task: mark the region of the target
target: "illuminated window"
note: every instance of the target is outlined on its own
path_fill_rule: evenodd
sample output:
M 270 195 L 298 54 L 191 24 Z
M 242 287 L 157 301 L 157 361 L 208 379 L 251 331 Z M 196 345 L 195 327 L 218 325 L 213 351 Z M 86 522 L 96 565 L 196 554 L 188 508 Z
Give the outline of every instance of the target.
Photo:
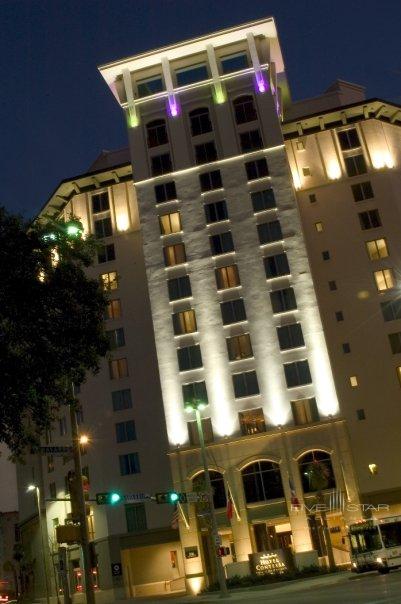
M 93 214 L 109 210 L 110 206 L 109 205 L 109 196 L 107 191 L 105 192 L 104 192 L 92 195 L 92 210 Z
M 209 78 L 208 70 L 205 62 L 200 64 L 194 65 L 184 68 L 175 71 L 176 76 L 177 86 L 183 86 L 200 81 L 204 80 Z
M 230 231 L 225 232 L 217 234 L 209 237 L 210 244 L 212 255 L 217 255 L 234 251 L 234 245 L 232 235 Z
M 362 200 L 373 198 L 374 194 L 372 186 L 370 180 L 365 182 L 359 183 L 351 186 L 351 188 L 355 202 L 364 201 Z
M 242 70 L 242 69 L 246 69 L 249 65 L 248 57 L 246 53 L 242 52 L 241 53 L 237 53 L 230 55 L 222 57 L 220 60 L 223 75 L 226 74 Z
M 257 113 L 256 111 L 253 97 L 250 95 L 245 95 L 239 97 L 235 99 L 233 103 L 235 114 L 236 123 L 239 124 L 245 123 L 257 120 Z
M 312 383 L 312 380 L 310 372 L 309 365 L 307 360 L 303 360 L 290 363 L 284 364 L 284 371 L 287 387 L 290 388 L 304 385 Z
M 220 170 L 216 170 L 204 173 L 199 175 L 200 186 L 202 192 L 207 192 L 212 190 L 219 189 L 223 187 Z
M 109 365 L 110 379 L 118 379 L 123 378 L 128 376 L 128 364 L 126 358 L 120 358 L 113 360 L 109 361 Z
M 160 231 L 162 235 L 166 235 L 179 232 L 182 230 L 181 220 L 180 216 L 180 212 L 176 212 L 167 214 L 159 216 Z
M 117 412 L 118 411 L 126 410 L 127 409 L 132 408 L 132 398 L 130 389 L 122 389 L 124 390 L 112 391 L 112 401 L 113 411 Z
M 252 357 L 253 356 L 253 352 L 251 344 L 250 335 L 248 334 L 242 334 L 242 335 L 231 337 L 226 339 L 228 354 L 230 361 L 234 361 Z
M 140 473 L 139 453 L 135 452 L 136 453 L 131 453 L 123 455 L 119 455 L 119 459 L 120 471 L 121 476 L 129 475 L 133 474 Z
M 362 212 L 358 214 L 360 222 L 361 228 L 363 230 L 367 230 L 380 227 L 382 224 L 379 213 L 378 209 L 374 209 L 368 211 Z
M 277 327 L 277 332 L 280 348 L 280 350 L 287 350 L 295 348 L 305 346 L 302 329 L 300 322 L 287 325 Z
M 396 332 L 394 333 L 388 334 L 389 341 L 391 349 L 393 354 L 401 353 L 401 332 Z
M 195 160 L 197 165 L 200 165 L 206 163 L 212 162 L 217 160 L 218 158 L 216 147 L 214 141 L 210 141 L 196 145 L 195 146 Z
M 136 440 L 136 435 L 135 420 L 126 420 L 128 421 L 119 422 L 115 424 L 116 436 L 116 442 L 121 443 Z
M 344 159 L 347 175 L 351 177 L 361 174 L 367 173 L 367 166 L 364 157 L 361 153 L 360 155 L 345 157 Z
M 223 324 L 225 325 L 232 324 L 237 322 L 246 321 L 246 315 L 244 303 L 243 299 L 238 299 L 221 303 L 220 306 L 222 316 Z
M 381 308 L 383 316 L 384 321 L 390 321 L 394 320 L 401 319 L 401 299 L 396 298 L 396 299 L 386 301 L 381 303 Z
M 273 310 L 273 313 L 287 312 L 288 311 L 297 309 L 297 304 L 293 288 L 288 288 L 283 289 L 279 290 L 276 290 L 270 293 L 270 297 Z
M 341 149 L 346 151 L 352 149 L 357 148 L 361 146 L 358 134 L 356 128 L 344 130 L 337 133 Z
M 239 286 L 240 282 L 239 274 L 237 265 L 233 264 L 233 265 L 217 268 L 215 270 L 216 283 L 219 290 Z
M 235 398 L 242 398 L 244 397 L 258 395 L 260 391 L 257 376 L 255 371 L 248 371 L 242 373 L 234 374 L 232 377 L 234 389 Z
M 115 260 L 115 251 L 114 244 L 107 244 L 109 245 L 104 245 L 98 248 L 97 255 L 99 264 Z
M 146 125 L 147 137 L 147 143 L 149 148 L 159 146 L 168 143 L 168 138 L 165 120 L 161 119 L 158 119 L 150 122 Z
M 169 153 L 164 153 L 164 154 L 153 156 L 151 158 L 151 166 L 152 176 L 156 176 L 168 173 L 172 171 L 172 165 L 171 158 Z
M 395 283 L 394 280 L 392 269 L 382 269 L 384 270 L 375 271 L 374 276 L 376 284 L 378 291 L 384 291 L 393 288 Z
M 302 455 L 298 462 L 303 490 L 304 493 L 308 493 L 315 492 L 317 489 L 313 479 L 314 468 L 317 464 L 322 469 L 321 473 L 325 479 L 324 489 L 331 489 L 336 488 L 336 484 L 330 454 L 323 451 L 315 450 Z
M 186 258 L 185 245 L 182 243 L 178 244 L 163 247 L 165 266 L 169 267 L 184 263 L 186 262 Z
M 240 141 L 241 151 L 245 153 L 259 149 L 263 148 L 263 141 L 259 130 L 255 129 L 247 132 L 240 133 L 239 138 L 240 136 Z
M 310 423 L 319 421 L 320 418 L 315 398 L 306 398 L 308 399 L 303 399 L 291 401 L 292 412 L 294 420 L 295 425 L 302 425 Z
M 174 181 L 169 182 L 157 185 L 154 187 L 155 193 L 156 203 L 162 203 L 168 201 L 177 199 L 177 195 L 175 183 Z
M 227 205 L 225 200 L 218 201 L 204 205 L 204 210 L 206 219 L 206 223 L 209 224 L 228 219 Z
M 323 230 L 323 223 L 321 222 L 316 222 L 315 224 L 315 228 L 317 232 L 322 232 Z
M 213 130 L 208 108 L 204 107 L 192 110 L 189 114 L 191 128 L 191 132 L 192 136 L 196 136 L 210 132 Z
M 269 176 L 269 172 L 267 162 L 265 158 L 260 159 L 256 160 L 245 163 L 245 167 L 248 181 L 251 181 L 260 178 Z
M 302 170 L 303 176 L 310 176 L 311 174 L 310 168 L 308 167 L 303 167 Z
M 127 533 L 146 532 L 147 528 L 146 508 L 144 503 L 132 503 L 130 504 L 125 504 L 125 512 L 127 529 Z
M 401 366 L 398 366 L 396 369 L 397 375 L 400 385 L 401 385 Z
M 266 278 L 271 279 L 282 276 L 290 274 L 290 269 L 286 253 L 285 252 L 271 256 L 268 256 L 263 259 L 264 263 Z
M 164 90 L 163 80 L 161 76 L 153 76 L 153 77 L 137 81 L 138 96 L 143 97 L 155 94 Z
M 107 218 L 98 219 L 94 221 L 94 225 L 95 235 L 96 238 L 102 238 L 112 236 L 113 233 L 112 228 L 111 217 L 105 217 Z
M 105 273 L 100 275 L 100 281 L 104 291 L 108 291 L 117 289 L 118 287 L 118 283 L 117 272 L 113 271 L 114 272 Z
M 213 442 L 214 438 L 213 430 L 212 425 L 211 418 L 202 418 L 201 422 L 203 431 L 204 439 L 205 443 Z M 199 446 L 199 436 L 196 421 L 191 421 L 187 423 L 189 439 L 191 446 Z M 213 472 L 208 473 L 213 475 Z M 202 474 L 199 476 L 203 476 L 203 472 Z
M 168 286 L 169 300 L 172 301 L 193 296 L 191 288 L 190 279 L 188 275 L 168 280 Z
M 182 385 L 182 390 L 184 403 L 188 404 L 197 401 L 201 401 L 205 404 L 209 403 L 207 394 L 206 385 L 204 381 L 200 381 Z
M 284 498 L 284 493 L 279 464 L 268 461 L 257 461 L 247 466 L 241 472 L 246 502 L 253 503 L 260 501 L 266 501 L 271 499 Z
M 266 431 L 266 426 L 264 414 L 262 408 L 253 409 L 239 412 L 239 420 L 242 434 L 246 435 L 258 433 L 262 433 Z
M 122 327 L 115 329 L 106 331 L 106 335 L 109 341 L 110 348 L 113 349 L 125 346 L 125 340 L 124 329 Z
M 386 240 L 384 238 L 365 242 L 368 255 L 371 260 L 375 260 L 388 257 L 389 255 Z
M 255 213 L 274 208 L 276 207 L 276 203 L 273 189 L 269 188 L 261 191 L 256 191 L 251 193 L 251 198 L 253 209 Z
M 107 304 L 107 306 L 105 310 L 105 317 L 104 315 L 105 320 L 110 319 L 117 319 L 121 317 L 121 302 L 118 298 L 113 300 L 109 300 Z
M 350 382 L 351 387 L 354 388 L 358 387 L 358 381 L 357 376 L 350 376 L 349 380 Z
M 197 331 L 197 327 L 195 311 L 192 309 L 180 312 L 179 312 L 172 315 L 173 325 L 175 335 L 184 335 L 182 334 L 192 333 Z
M 178 363 L 180 371 L 185 371 L 202 367 L 203 365 L 200 345 L 196 345 L 188 346 L 177 350 Z
M 260 243 L 262 245 L 282 240 L 283 236 L 280 223 L 278 220 L 262 223 L 257 225 L 258 234 Z

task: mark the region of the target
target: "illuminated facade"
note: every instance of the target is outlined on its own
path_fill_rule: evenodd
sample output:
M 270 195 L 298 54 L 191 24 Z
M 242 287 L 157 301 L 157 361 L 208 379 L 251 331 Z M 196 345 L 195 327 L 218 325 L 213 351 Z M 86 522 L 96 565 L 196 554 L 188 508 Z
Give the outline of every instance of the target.
M 280 125 L 288 98 L 283 62 L 273 19 L 266 19 L 103 66 L 99 69 L 126 114 L 149 290 L 174 482 L 176 490 L 191 491 L 201 479 L 199 450 L 193 420 L 184 411 L 184 400 L 196 397 L 209 402 L 202 415 L 223 544 L 230 547 L 230 555 L 224 559 L 228 574 L 248 573 L 248 554 L 291 545 L 299 567 L 313 563 L 322 552 L 315 517 L 291 508 L 291 500 L 312 501 L 304 471 L 315 458 L 323 459 L 330 470 L 329 486 L 349 502 L 358 501 L 347 434 L 339 408 Z M 210 545 L 201 514 L 193 504 L 181 508 L 180 529 L 187 586 L 198 592 L 210 567 Z M 334 505 L 329 520 L 337 563 L 346 562 L 347 556 L 342 540 L 345 533 L 344 519 L 353 517 Z M 228 521 L 225 509 L 228 494 L 232 499 L 236 514 Z

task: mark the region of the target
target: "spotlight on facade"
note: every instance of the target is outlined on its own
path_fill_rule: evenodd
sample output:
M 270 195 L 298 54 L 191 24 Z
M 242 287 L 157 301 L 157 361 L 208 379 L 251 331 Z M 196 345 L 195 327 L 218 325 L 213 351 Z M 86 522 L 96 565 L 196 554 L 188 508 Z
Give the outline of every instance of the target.
M 89 436 L 86 434 L 81 434 L 79 438 L 79 444 L 82 445 L 87 445 L 89 442 Z

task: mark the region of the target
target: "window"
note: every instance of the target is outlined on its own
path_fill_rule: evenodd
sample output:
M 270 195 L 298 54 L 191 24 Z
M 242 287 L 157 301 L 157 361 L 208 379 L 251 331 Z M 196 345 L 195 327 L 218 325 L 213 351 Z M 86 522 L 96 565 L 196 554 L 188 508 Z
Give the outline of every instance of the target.
M 140 473 L 139 453 L 136 452 L 123 455 L 119 455 L 120 474 L 123 476 L 133 474 Z
M 309 199 L 310 203 L 316 203 L 317 201 L 317 199 L 316 194 L 309 194 Z
M 280 471 L 279 464 L 268 461 L 258 461 L 249 465 L 241 471 L 246 503 L 253 503 L 273 499 L 284 498 L 284 493 Z
M 181 232 L 182 228 L 181 220 L 180 216 L 180 212 L 174 212 L 160 216 L 159 217 L 159 221 L 160 231 L 162 235 L 166 235 Z
M 102 245 L 102 246 L 98 248 L 97 255 L 99 264 L 102 263 L 115 260 L 115 251 L 114 244 L 110 244 L 106 245 Z
M 247 95 L 236 98 L 233 103 L 235 115 L 235 119 L 237 124 L 247 123 L 248 122 L 257 120 L 257 114 L 255 106 L 253 97 L 249 95 Z
M 253 209 L 255 213 L 274 208 L 276 207 L 276 203 L 274 194 L 273 189 L 269 188 L 261 191 L 251 192 L 251 198 Z
M 234 251 L 234 245 L 231 232 L 229 231 L 211 236 L 209 238 L 212 255 L 217 255 Z
M 181 69 L 175 71 L 176 76 L 177 86 L 183 86 L 200 81 L 204 80 L 209 78 L 208 72 L 206 64 L 202 64 L 194 65 Z
M 358 381 L 357 376 L 350 376 L 349 380 L 350 384 L 351 387 L 354 388 L 358 387 Z
M 219 201 L 204 205 L 204 209 L 206 218 L 206 223 L 208 224 L 228 219 L 227 205 L 225 200 Z
M 357 419 L 360 420 L 365 420 L 366 418 L 365 412 L 364 409 L 358 409 L 357 411 L 356 409 Z
M 386 240 L 384 239 L 379 239 L 365 242 L 368 255 L 371 260 L 377 260 L 383 258 L 385 258 L 389 256 Z
M 204 381 L 190 383 L 182 386 L 183 399 L 185 404 L 190 403 L 194 401 L 202 401 L 206 404 L 208 401 L 207 393 L 206 389 L 206 385 Z
M 182 348 L 177 350 L 177 353 L 179 368 L 180 371 L 185 371 L 202 367 L 203 365 L 200 345 L 194 345 Z
M 363 155 L 354 155 L 356 156 L 345 157 L 344 159 L 347 175 L 351 177 L 361 174 L 367 173 L 367 168 L 365 160 Z
M 121 390 L 112 392 L 112 401 L 113 411 L 120 411 L 132 408 L 132 398 L 130 389 L 125 389 Z
M 323 223 L 321 222 L 316 222 L 315 224 L 315 228 L 317 232 L 323 232 Z
M 51 482 L 50 484 L 49 482 L 49 490 L 50 498 L 53 499 L 57 499 L 56 484 L 55 482 Z
M 388 334 L 389 341 L 392 353 L 397 354 L 401 352 L 401 332 L 398 332 L 394 333 Z
M 213 503 L 215 509 L 221 509 L 227 507 L 227 501 L 225 488 L 223 475 L 216 471 L 211 470 L 209 473 L 212 488 L 213 496 Z M 195 477 L 192 482 L 193 491 L 205 491 L 206 487 L 204 475 L 204 471 Z
M 387 290 L 393 288 L 395 284 L 392 269 L 382 269 L 384 270 L 375 271 L 374 276 L 377 288 L 379 292 Z
M 351 348 L 349 342 L 348 344 L 347 342 L 342 344 L 342 349 L 344 354 L 347 354 L 351 352 Z
M 59 419 L 59 430 L 60 436 L 64 436 L 66 435 L 68 431 L 67 422 L 66 416 L 64 416 Z
M 150 122 L 146 125 L 147 137 L 147 144 L 149 148 L 159 146 L 168 143 L 168 138 L 165 120 L 162 119 L 158 119 Z
M 305 149 L 305 144 L 304 140 L 300 140 L 296 141 L 296 147 L 298 151 L 306 150 Z
M 332 291 L 336 291 L 337 289 L 336 281 L 332 280 L 328 282 L 329 290 Z
M 257 395 L 260 393 L 256 372 L 256 371 L 250 371 L 242 373 L 232 375 L 235 397 L 238 398 Z
M 240 281 L 238 269 L 237 265 L 233 264 L 228 266 L 217 268 L 215 270 L 215 274 L 217 289 L 220 290 L 238 286 L 240 285 Z
M 191 309 L 192 310 L 188 310 L 176 313 L 172 315 L 173 321 L 174 335 L 180 335 L 196 332 L 197 331 L 197 327 L 195 311 Z
M 120 347 L 125 346 L 125 340 L 124 329 L 122 328 L 119 328 L 115 329 L 106 331 L 106 333 L 109 343 L 111 349 L 114 349 Z
M 169 300 L 172 301 L 192 296 L 192 292 L 191 288 L 190 279 L 188 275 L 168 280 L 168 286 Z
M 358 214 L 360 222 L 361 228 L 362 230 L 366 230 L 382 226 L 382 225 L 379 213 L 380 212 L 376 209 L 368 211 L 362 212 Z
M 171 172 L 172 170 L 172 165 L 171 158 L 169 153 L 164 153 L 164 154 L 153 156 L 151 158 L 151 166 L 152 176 L 156 176 Z
M 134 420 L 127 420 L 129 421 L 119 422 L 115 424 L 116 436 L 116 442 L 121 443 L 136 440 L 136 431 L 135 424 Z
M 361 146 L 356 128 L 344 130 L 337 133 L 341 149 L 346 151 L 352 149 L 357 148 Z
M 231 337 L 226 339 L 229 360 L 234 361 L 252 357 L 253 353 L 250 336 L 249 334 L 242 334 L 242 335 Z
M 396 298 L 396 299 L 386 301 L 381 303 L 381 308 L 383 316 L 384 321 L 390 321 L 394 320 L 401 319 L 401 299 Z
M 292 411 L 295 425 L 302 425 L 310 423 L 319 421 L 320 418 L 315 398 L 307 398 L 309 399 L 304 399 L 292 401 L 291 402 Z
M 192 111 L 189 114 L 191 128 L 191 132 L 192 136 L 196 136 L 210 132 L 213 130 L 212 124 L 210 119 L 209 112 L 208 108 L 199 108 Z
M 121 302 L 118 298 L 113 300 L 109 300 L 107 304 L 107 306 L 105 310 L 105 317 L 104 315 L 105 320 L 110 319 L 114 320 L 115 319 L 119 319 L 121 316 Z
M 270 293 L 270 296 L 273 312 L 274 313 L 286 312 L 297 308 L 297 305 L 294 291 L 292 287 L 274 291 Z
M 340 322 L 344 320 L 344 316 L 342 311 L 336 311 L 335 314 L 336 319 L 339 323 Z
M 275 242 L 283 239 L 283 237 L 280 223 L 277 219 L 269 222 L 258 224 L 257 227 L 260 244 L 265 244 Z
M 263 141 L 259 130 L 256 129 L 248 132 L 240 133 L 240 144 L 242 152 L 248 152 L 259 149 L 263 148 Z
M 325 483 L 324 488 L 329 489 L 336 488 L 336 484 L 333 471 L 330 454 L 323 451 L 314 450 L 301 456 L 298 462 L 303 490 L 304 493 L 310 493 L 316 491 L 315 485 L 313 479 L 313 468 L 317 465 L 323 470 L 322 474 L 325 478 Z
M 301 324 L 299 323 L 295 323 L 293 324 L 285 325 L 277 328 L 277 332 L 280 348 L 280 350 L 287 350 L 303 346 L 305 345 Z
M 155 193 L 156 203 L 162 203 L 168 201 L 177 199 L 177 194 L 174 180 L 169 182 L 157 185 L 154 187 Z
M 312 382 L 311 373 L 310 375 L 309 365 L 307 360 L 303 360 L 290 363 L 284 365 L 284 370 L 287 386 L 289 388 L 309 384 Z
M 246 320 L 246 315 L 244 303 L 242 299 L 233 300 L 221 303 L 220 306 L 222 316 L 223 324 L 226 325 Z
M 143 97 L 155 94 L 164 90 L 163 82 L 161 76 L 154 76 L 154 77 L 141 80 L 137 82 L 138 96 Z
M 126 358 L 118 358 L 120 359 L 111 360 L 109 363 L 110 379 L 118 379 L 123 378 L 128 376 L 128 366 Z
M 113 233 L 112 228 L 111 217 L 105 217 L 107 218 L 99 219 L 95 220 L 94 222 L 95 238 L 102 238 L 112 236 Z
M 144 503 L 134 503 L 130 504 L 125 504 L 125 512 L 127 528 L 127 532 L 132 533 L 146 531 L 147 529 L 146 509 Z
M 373 190 L 370 181 L 359 183 L 351 186 L 352 194 L 353 192 L 354 201 L 357 202 L 367 199 L 373 198 L 374 196 Z
M 101 193 L 92 195 L 92 210 L 93 214 L 109 210 L 110 206 L 109 205 L 109 196 L 107 191 Z
M 281 253 L 276 255 L 270 256 L 264 258 L 264 263 L 266 278 L 269 279 L 290 274 L 290 270 L 286 253 Z
M 226 56 L 221 58 L 220 63 L 221 63 L 222 73 L 226 74 L 234 72 L 245 69 L 249 66 L 248 58 L 246 53 L 238 53 Z
M 186 262 L 185 244 L 181 243 L 179 244 L 171 245 L 163 248 L 165 266 L 168 267 L 175 266 Z
M 223 184 L 222 183 L 221 174 L 219 170 L 214 170 L 214 171 L 203 173 L 199 175 L 201 191 L 204 192 L 222 188 Z
M 302 170 L 303 176 L 311 176 L 311 172 L 309 167 L 303 167 Z
M 241 431 L 242 435 L 248 435 L 257 433 L 261 433 L 266 431 L 266 425 L 263 410 L 262 408 L 255 409 L 239 412 L 239 419 Z
M 248 181 L 254 180 L 260 178 L 268 176 L 269 174 L 267 162 L 265 158 L 260 159 L 256 160 L 245 163 L 245 167 Z
M 398 366 L 396 369 L 397 376 L 400 384 L 401 386 L 401 366 Z
M 54 459 L 53 455 L 49 455 L 48 457 L 47 455 L 47 469 L 48 473 L 52 473 L 53 472 L 55 468 Z
M 214 438 L 213 430 L 211 420 L 211 418 L 202 418 L 201 422 L 204 436 L 205 443 L 213 442 Z M 199 436 L 196 421 L 190 421 L 187 425 L 190 444 L 193 446 L 199 446 Z
M 103 290 L 106 291 L 114 290 L 118 288 L 118 283 L 117 272 L 113 271 L 114 272 L 105 273 L 100 275 L 100 280 Z
M 216 161 L 218 157 L 217 152 L 214 141 L 211 141 L 195 145 L 195 156 L 196 164 L 198 165 L 210 162 Z

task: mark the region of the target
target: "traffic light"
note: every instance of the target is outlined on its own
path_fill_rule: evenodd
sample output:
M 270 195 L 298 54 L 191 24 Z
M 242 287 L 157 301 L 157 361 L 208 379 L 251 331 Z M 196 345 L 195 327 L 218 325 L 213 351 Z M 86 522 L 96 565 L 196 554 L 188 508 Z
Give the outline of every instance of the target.
M 187 500 L 186 493 L 181 493 L 173 491 L 168 492 L 155 493 L 156 503 L 161 504 L 170 504 L 185 503 Z
M 96 501 L 98 505 L 115 505 L 121 502 L 123 498 L 122 498 L 121 494 L 120 494 L 116 492 L 106 492 L 102 493 L 97 493 L 96 496 Z

